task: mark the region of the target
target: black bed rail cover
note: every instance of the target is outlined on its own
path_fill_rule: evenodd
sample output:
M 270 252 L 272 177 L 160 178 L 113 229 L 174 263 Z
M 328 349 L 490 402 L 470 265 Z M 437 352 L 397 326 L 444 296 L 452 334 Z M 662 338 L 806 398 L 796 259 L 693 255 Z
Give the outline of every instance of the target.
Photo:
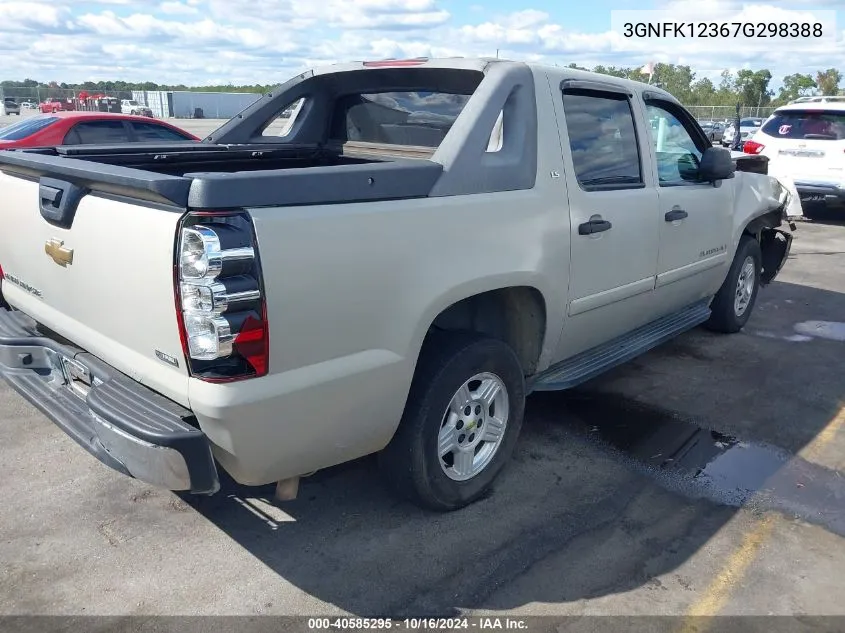
M 60 179 L 95 192 L 99 192 L 181 207 L 186 207 L 192 180 L 183 177 L 161 174 L 154 172 L 41 153 L 2 151 L 0 155 L 0 171 L 31 178 L 35 180 L 45 177 Z

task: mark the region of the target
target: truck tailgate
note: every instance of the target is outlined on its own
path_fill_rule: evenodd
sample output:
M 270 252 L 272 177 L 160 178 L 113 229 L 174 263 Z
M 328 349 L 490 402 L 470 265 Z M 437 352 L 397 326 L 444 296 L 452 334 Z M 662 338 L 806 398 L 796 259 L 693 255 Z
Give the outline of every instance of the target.
M 75 345 L 97 356 L 120 371 L 187 407 L 188 380 L 176 314 L 173 284 L 174 247 L 180 212 L 162 205 L 139 204 L 89 193 L 82 195 L 68 228 L 49 220 L 51 195 L 67 181 L 24 178 L 0 173 L 0 263 L 5 277 L 1 290 L 7 302 Z M 65 198 L 72 197 L 73 189 L 63 190 Z

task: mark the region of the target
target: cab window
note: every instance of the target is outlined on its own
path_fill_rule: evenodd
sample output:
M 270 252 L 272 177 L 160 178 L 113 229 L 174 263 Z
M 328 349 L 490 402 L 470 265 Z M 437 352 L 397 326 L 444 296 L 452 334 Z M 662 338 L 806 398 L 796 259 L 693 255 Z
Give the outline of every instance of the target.
M 666 107 L 651 101 L 647 105 L 648 116 L 652 123 L 649 132 L 657 163 L 659 185 L 670 186 L 688 184 L 699 182 L 699 168 L 703 154 L 691 132 L 681 120 Z
M 634 121 L 630 101 L 626 95 L 608 92 L 578 89 L 563 91 L 563 105 L 575 175 L 580 186 L 587 191 L 639 187 L 643 186 L 640 159 Z

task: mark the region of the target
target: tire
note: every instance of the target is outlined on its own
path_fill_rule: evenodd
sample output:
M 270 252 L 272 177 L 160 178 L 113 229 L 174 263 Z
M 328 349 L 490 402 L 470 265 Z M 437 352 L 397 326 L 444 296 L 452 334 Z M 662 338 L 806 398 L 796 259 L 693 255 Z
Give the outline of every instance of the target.
M 525 402 L 525 384 L 521 366 L 513 350 L 502 341 L 466 332 L 434 333 L 427 341 L 420 357 L 402 418 L 396 433 L 389 444 L 379 455 L 379 465 L 385 479 L 400 495 L 423 508 L 439 511 L 457 510 L 485 496 L 494 480 L 511 456 L 522 425 Z M 495 398 L 488 398 L 488 406 L 473 398 L 492 384 L 501 387 Z M 460 417 L 453 411 L 459 408 L 453 402 L 463 387 L 469 388 L 462 394 L 471 400 L 462 406 Z M 501 411 L 507 411 L 503 433 L 494 433 L 502 419 Z M 440 442 L 454 449 L 441 457 Z M 458 453 L 470 457 L 455 464 Z M 472 433 L 480 429 L 484 436 Z
M 734 333 L 739 331 L 745 326 L 754 308 L 760 284 L 761 262 L 761 252 L 759 244 L 752 236 L 742 236 L 727 277 L 711 303 L 711 316 L 705 325 L 710 330 L 725 333 Z M 743 278 L 744 291 L 740 299 L 740 277 Z M 754 284 L 749 290 L 748 283 Z M 753 264 L 753 271 L 749 269 Z

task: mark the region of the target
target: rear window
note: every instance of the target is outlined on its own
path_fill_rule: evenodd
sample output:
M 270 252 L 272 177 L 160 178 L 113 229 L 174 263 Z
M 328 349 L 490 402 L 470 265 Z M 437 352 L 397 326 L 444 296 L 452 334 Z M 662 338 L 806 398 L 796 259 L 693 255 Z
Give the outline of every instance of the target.
M 49 126 L 57 120 L 57 117 L 47 117 L 43 118 L 29 118 L 11 125 L 0 128 L 0 140 L 7 140 L 12 141 L 25 139 L 34 133 Z
M 741 119 L 740 124 L 741 127 L 759 127 L 762 123 L 762 119 Z
M 439 146 L 470 98 L 471 94 L 464 94 L 424 91 L 403 91 L 398 92 L 363 93 L 346 96 L 338 100 L 333 117 L 332 136 L 336 140 L 434 148 Z
M 768 120 L 762 128 L 763 133 L 776 138 L 791 139 L 826 140 L 845 140 L 845 111 L 803 110 L 788 110 L 790 111 L 777 112 Z

